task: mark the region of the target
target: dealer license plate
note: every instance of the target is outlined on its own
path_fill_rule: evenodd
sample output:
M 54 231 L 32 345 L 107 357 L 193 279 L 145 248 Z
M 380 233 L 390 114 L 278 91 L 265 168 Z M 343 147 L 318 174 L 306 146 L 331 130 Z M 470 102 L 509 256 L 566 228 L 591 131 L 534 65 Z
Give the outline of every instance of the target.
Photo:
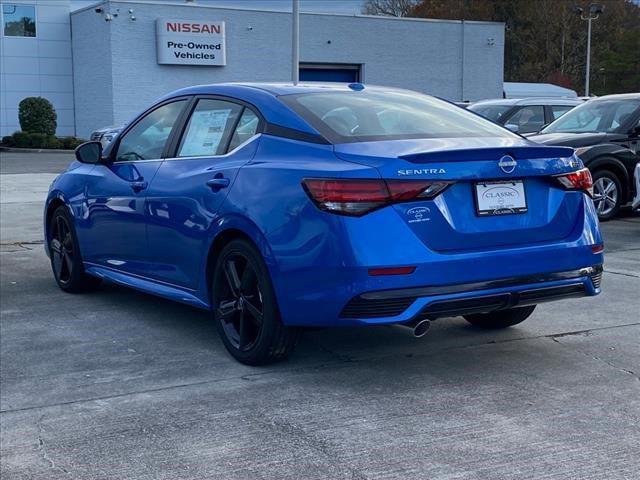
M 476 210 L 478 215 L 483 216 L 513 214 L 523 213 L 527 212 L 527 205 L 523 180 L 510 180 L 508 181 L 501 181 L 479 182 L 475 184 L 476 196 Z

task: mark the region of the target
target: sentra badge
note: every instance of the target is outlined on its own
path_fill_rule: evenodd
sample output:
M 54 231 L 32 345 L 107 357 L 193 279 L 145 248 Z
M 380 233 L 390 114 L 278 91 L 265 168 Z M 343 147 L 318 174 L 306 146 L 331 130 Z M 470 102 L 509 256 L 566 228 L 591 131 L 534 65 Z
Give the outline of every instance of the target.
M 445 174 L 446 170 L 442 168 L 433 168 L 431 169 L 399 169 L 397 172 L 398 176 L 415 175 L 441 174 Z

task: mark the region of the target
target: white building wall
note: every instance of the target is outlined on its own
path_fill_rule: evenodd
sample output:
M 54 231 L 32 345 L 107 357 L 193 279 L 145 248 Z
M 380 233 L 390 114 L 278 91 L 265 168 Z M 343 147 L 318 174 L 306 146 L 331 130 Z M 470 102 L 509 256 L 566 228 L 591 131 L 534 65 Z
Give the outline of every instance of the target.
M 72 14 L 74 64 L 76 71 L 76 106 L 78 135 L 86 137 L 94 128 L 125 122 L 159 97 L 175 89 L 191 85 L 238 81 L 289 81 L 291 77 L 291 15 L 285 12 L 271 12 L 209 7 L 202 2 L 190 5 L 174 2 L 107 1 L 102 4 L 104 14 L 96 14 L 93 7 Z M 504 25 L 500 23 L 470 22 L 447 21 L 316 14 L 301 14 L 301 62 L 363 64 L 363 82 L 413 89 L 453 100 L 474 100 L 502 96 L 504 38 Z M 226 22 L 227 65 L 222 67 L 204 66 L 158 65 L 156 53 L 155 21 L 159 18 Z M 110 22 L 103 21 L 105 13 L 116 14 Z M 90 49 L 84 36 L 89 34 L 93 35 Z
M 105 21 L 103 15 L 96 14 L 93 7 L 71 15 L 71 25 L 73 36 L 72 48 L 74 61 L 75 96 L 77 135 L 83 138 L 89 138 L 92 129 L 108 126 L 114 124 L 113 79 L 113 57 L 111 51 L 110 23 Z M 131 48 L 130 44 L 123 49 Z
M 18 118 L 18 104 L 23 98 L 31 96 L 40 96 L 49 100 L 55 108 L 58 118 L 57 135 L 75 135 L 74 101 L 73 94 L 73 72 L 71 46 L 70 13 L 70 0 L 0 0 L 0 4 L 19 4 L 34 5 L 36 9 L 36 37 L 4 37 L 4 24 L 0 33 L 0 135 L 7 135 L 20 130 Z

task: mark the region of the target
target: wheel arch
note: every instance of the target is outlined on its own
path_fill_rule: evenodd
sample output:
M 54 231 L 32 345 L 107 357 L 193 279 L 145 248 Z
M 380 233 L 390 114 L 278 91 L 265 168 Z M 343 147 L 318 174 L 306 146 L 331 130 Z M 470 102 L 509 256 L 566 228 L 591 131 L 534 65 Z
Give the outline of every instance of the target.
M 276 268 L 275 258 L 266 238 L 257 226 L 252 222 L 246 218 L 237 215 L 233 215 L 218 222 L 218 229 L 216 233 L 213 237 L 208 247 L 203 268 L 203 284 L 206 291 L 206 298 L 210 300 L 213 276 L 213 268 L 218 257 L 223 248 L 229 243 L 234 240 L 243 239 L 251 243 L 261 254 L 273 278 L 274 269 Z
M 65 200 L 64 196 L 60 193 L 55 193 L 49 197 L 46 205 L 44 219 L 44 234 L 45 248 L 48 253 L 49 228 L 50 222 L 54 212 L 61 206 L 66 206 L 73 219 L 76 219 L 71 208 Z

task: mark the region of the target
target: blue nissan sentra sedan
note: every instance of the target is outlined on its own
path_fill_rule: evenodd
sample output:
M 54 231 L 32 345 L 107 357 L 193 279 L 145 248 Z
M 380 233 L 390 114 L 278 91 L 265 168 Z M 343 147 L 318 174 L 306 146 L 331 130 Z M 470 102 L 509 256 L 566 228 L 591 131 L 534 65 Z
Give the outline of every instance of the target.
M 45 243 L 57 284 L 66 292 L 88 291 L 106 280 L 209 310 L 228 351 L 242 363 L 259 365 L 287 357 L 302 326 L 409 325 L 420 337 L 434 318 L 461 316 L 477 327 L 505 328 L 529 318 L 538 303 L 600 293 L 604 248 L 592 199 L 592 177 L 571 148 L 539 145 L 445 101 L 411 91 L 361 85 L 222 84 L 187 88 L 168 94 L 134 119 L 103 151 L 100 142 L 88 142 L 76 149 L 76 161 L 52 183 L 45 207 Z

